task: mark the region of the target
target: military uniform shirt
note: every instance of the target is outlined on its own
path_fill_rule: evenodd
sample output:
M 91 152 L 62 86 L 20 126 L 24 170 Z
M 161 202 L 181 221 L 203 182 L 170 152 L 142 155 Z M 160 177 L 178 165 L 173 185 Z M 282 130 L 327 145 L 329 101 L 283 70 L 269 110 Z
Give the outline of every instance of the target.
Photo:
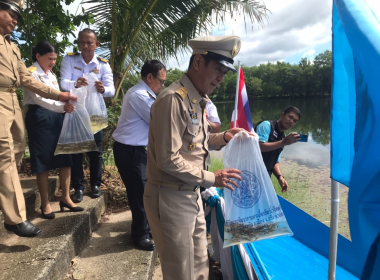
M 148 135 L 150 115 L 150 110 L 152 105 L 155 100 L 156 96 L 147 84 L 141 79 L 136 85 L 129 89 L 124 98 L 121 115 L 118 121 L 117 127 L 112 136 L 117 142 L 127 145 L 136 146 L 147 146 L 148 142 Z
M 61 80 L 60 84 L 62 89 L 69 91 L 75 88 L 75 83 L 79 77 L 83 77 L 83 74 L 87 74 L 92 72 L 96 74 L 99 81 L 103 82 L 105 90 L 102 97 L 110 97 L 114 96 L 115 92 L 112 70 L 108 62 L 105 62 L 95 54 L 91 61 L 86 65 L 81 53 L 70 55 L 65 55 L 61 63 L 61 67 L 60 71 L 61 75 Z
M 23 105 L 35 104 L 54 112 L 60 113 L 64 113 L 64 107 L 65 103 L 63 102 L 53 100 L 44 98 L 37 94 L 31 91 L 26 88 L 23 88 Z M 47 75 L 41 67 L 37 61 L 32 66 L 27 69 L 31 72 L 35 79 L 39 80 L 43 83 L 50 87 L 55 88 L 53 89 L 59 90 L 58 82 L 55 75 L 49 70 Z
M 208 149 L 219 149 L 226 144 L 223 138 L 223 133 L 216 133 L 210 134 L 211 128 L 207 121 L 204 109 L 201 109 L 200 103 L 202 98 L 205 106 L 208 100 L 200 95 L 186 75 L 185 73 L 179 81 L 175 82 L 161 92 L 152 106 L 151 110 L 149 132 L 147 174 L 148 179 L 168 183 L 182 185 L 201 186 L 207 188 L 212 186 L 215 181 L 215 175 L 211 172 L 207 171 L 210 161 Z M 197 119 L 195 120 L 190 113 L 193 109 Z M 188 92 L 185 94 L 183 88 Z
M 21 85 L 38 94 L 43 97 L 58 100 L 60 92 L 57 90 L 49 87 L 34 78 L 32 74 L 28 71 L 23 61 L 22 61 L 20 52 L 18 48 L 10 39 L 10 34 L 4 35 L 2 29 L 0 29 L 0 87 L 9 88 L 16 88 Z

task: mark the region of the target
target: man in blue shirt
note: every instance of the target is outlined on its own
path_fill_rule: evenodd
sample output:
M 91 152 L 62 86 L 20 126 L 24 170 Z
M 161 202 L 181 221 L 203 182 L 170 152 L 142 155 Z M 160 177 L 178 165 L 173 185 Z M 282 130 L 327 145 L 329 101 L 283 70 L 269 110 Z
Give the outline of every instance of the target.
M 126 188 L 128 199 L 132 214 L 132 226 L 131 233 L 134 244 L 140 249 L 150 251 L 154 250 L 155 246 L 153 242 L 150 238 L 151 234 L 143 203 L 143 197 L 145 184 L 147 180 L 146 174 L 148 136 L 150 117 L 150 109 L 156 98 L 156 93 L 160 92 L 164 84 L 166 77 L 166 68 L 160 61 L 154 60 L 147 60 L 141 70 L 141 80 L 127 92 L 123 101 L 122 110 L 117 127 L 112 136 L 115 140 L 113 148 L 115 162 L 121 177 Z
M 283 192 L 288 191 L 288 184 L 281 172 L 279 163 L 282 151 L 285 146 L 296 143 L 300 138 L 298 134 L 293 132 L 285 137 L 284 131 L 290 129 L 298 122 L 301 117 L 301 111 L 297 108 L 293 106 L 289 106 L 282 112 L 279 120 L 267 121 L 263 121 L 257 124 L 256 133 L 259 135 L 260 147 L 262 154 L 264 163 L 270 176 L 274 174 L 278 180 Z
M 112 71 L 110 66 L 106 60 L 97 56 L 94 52 L 100 43 L 94 31 L 87 28 L 79 32 L 78 37 L 78 42 L 80 53 L 68 53 L 63 59 L 61 65 L 61 80 L 60 84 L 62 88 L 68 91 L 72 89 L 88 85 L 87 81 L 82 74 L 95 73 L 98 79 L 95 85 L 97 91 L 105 97 L 111 97 L 115 95 L 115 90 Z M 98 197 L 102 194 L 99 188 L 101 183 L 102 169 L 102 145 L 103 131 L 101 130 L 94 135 L 95 141 L 99 151 L 89 152 L 87 153 L 90 163 L 90 178 L 91 192 L 93 197 Z M 75 202 L 81 202 L 83 198 L 83 190 L 84 192 L 83 154 L 72 154 L 73 165 L 71 171 L 71 184 L 75 191 L 72 200 Z

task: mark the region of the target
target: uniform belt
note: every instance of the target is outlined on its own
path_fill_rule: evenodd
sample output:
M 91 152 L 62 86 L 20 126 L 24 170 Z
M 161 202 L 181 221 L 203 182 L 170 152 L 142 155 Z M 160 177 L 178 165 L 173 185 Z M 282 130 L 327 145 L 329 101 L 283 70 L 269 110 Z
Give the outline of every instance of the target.
M 183 185 L 167 183 L 159 181 L 155 181 L 155 180 L 148 179 L 147 181 L 153 184 L 162 186 L 170 188 L 178 189 L 180 191 L 195 191 L 200 187 L 198 186 L 194 186 L 196 187 L 189 185 Z
M 4 92 L 15 93 L 17 89 L 16 87 L 0 87 L 0 92 Z

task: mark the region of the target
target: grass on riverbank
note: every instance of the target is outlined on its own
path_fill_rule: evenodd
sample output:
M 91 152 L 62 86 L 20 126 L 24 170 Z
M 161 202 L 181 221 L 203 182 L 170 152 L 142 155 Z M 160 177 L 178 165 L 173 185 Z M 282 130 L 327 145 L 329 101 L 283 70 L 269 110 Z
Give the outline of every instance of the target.
M 298 176 L 296 174 L 296 169 L 294 165 L 289 173 L 288 171 L 285 177 L 293 178 L 287 181 L 290 187 L 287 192 L 283 193 L 281 192 L 281 188 L 277 180 L 274 176 L 271 177 L 272 183 L 277 194 L 283 197 L 288 200 L 294 204 L 298 202 L 303 199 L 304 194 L 306 194 L 308 190 L 308 178 L 306 181 Z M 223 158 L 211 158 L 211 164 L 210 171 L 212 172 L 218 170 L 224 169 Z

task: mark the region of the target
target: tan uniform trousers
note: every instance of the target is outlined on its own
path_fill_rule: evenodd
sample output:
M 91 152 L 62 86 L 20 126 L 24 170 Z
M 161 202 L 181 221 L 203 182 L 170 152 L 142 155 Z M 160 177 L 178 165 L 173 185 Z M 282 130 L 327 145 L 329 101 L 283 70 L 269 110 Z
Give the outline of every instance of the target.
M 26 219 L 26 215 L 25 202 L 18 174 L 17 169 L 17 164 L 20 162 L 25 149 L 25 141 L 24 126 L 22 114 L 17 97 L 16 93 L 0 92 L 0 206 L 4 216 L 4 222 L 8 224 L 12 225 L 24 222 Z
M 147 182 L 145 186 L 144 195 L 144 206 L 153 237 L 159 254 L 164 280 L 201 280 L 208 279 L 209 275 L 209 270 L 206 243 L 206 226 L 200 193 L 199 189 L 195 191 L 180 191 L 176 189 L 165 187 Z

